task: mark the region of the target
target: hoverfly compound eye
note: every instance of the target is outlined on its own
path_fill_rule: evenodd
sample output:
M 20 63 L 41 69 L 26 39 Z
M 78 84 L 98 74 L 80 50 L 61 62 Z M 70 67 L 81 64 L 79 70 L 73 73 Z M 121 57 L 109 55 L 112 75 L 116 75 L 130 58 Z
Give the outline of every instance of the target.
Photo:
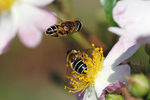
M 67 53 L 67 61 L 69 61 L 69 59 L 72 60 L 70 58 L 74 57 L 77 53 L 77 50 L 69 50 Z
M 77 50 L 69 50 L 68 52 L 67 50 L 67 55 L 70 53 L 77 53 Z
M 81 29 L 82 25 L 81 21 L 77 20 L 75 20 L 76 26 L 77 26 L 77 30 L 75 31 L 79 31 Z

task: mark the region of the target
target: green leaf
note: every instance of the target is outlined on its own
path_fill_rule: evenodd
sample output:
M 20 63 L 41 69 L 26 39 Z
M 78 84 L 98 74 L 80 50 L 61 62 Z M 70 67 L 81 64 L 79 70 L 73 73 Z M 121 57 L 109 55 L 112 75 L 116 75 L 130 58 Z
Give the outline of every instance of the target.
M 117 23 L 115 23 L 114 19 L 113 21 L 112 11 L 114 7 L 119 0 L 101 0 L 101 3 L 103 6 L 107 17 L 110 21 L 113 27 L 114 26 L 118 26 Z

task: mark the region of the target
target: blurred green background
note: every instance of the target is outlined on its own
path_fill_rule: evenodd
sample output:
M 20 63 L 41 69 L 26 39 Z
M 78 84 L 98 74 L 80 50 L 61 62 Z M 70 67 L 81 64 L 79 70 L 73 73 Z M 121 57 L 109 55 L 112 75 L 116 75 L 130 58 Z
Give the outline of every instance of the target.
M 103 9 L 100 4 L 99 0 L 57 0 L 52 4 L 48 6 L 54 11 L 55 11 L 59 18 L 66 20 L 75 19 L 77 18 L 81 20 L 83 24 L 83 28 L 80 33 L 76 33 L 72 35 L 64 37 L 54 38 L 49 37 L 44 34 L 43 39 L 41 43 L 38 47 L 31 49 L 25 47 L 20 41 L 17 36 L 12 42 L 10 48 L 8 52 L 0 56 L 0 100 L 76 100 L 76 94 L 68 94 L 68 90 L 64 90 L 64 83 L 66 71 L 66 52 L 71 49 L 83 50 L 91 47 L 91 43 L 95 43 L 97 46 L 101 46 L 104 48 L 105 56 L 106 56 L 108 52 L 114 44 L 118 40 L 118 36 L 115 35 L 107 31 L 107 29 L 110 25 L 106 17 Z M 144 50 L 144 46 L 142 46 L 129 60 L 136 65 L 143 66 L 138 68 L 143 71 L 148 75 L 149 73 L 149 62 L 148 64 L 149 57 Z

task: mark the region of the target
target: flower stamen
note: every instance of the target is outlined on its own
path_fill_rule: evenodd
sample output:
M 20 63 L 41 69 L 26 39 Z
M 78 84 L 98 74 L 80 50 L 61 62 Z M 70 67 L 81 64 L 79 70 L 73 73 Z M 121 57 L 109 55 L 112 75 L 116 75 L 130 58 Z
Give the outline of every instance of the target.
M 12 5 L 16 0 L 0 0 L 0 13 L 5 11 L 9 11 L 11 9 Z

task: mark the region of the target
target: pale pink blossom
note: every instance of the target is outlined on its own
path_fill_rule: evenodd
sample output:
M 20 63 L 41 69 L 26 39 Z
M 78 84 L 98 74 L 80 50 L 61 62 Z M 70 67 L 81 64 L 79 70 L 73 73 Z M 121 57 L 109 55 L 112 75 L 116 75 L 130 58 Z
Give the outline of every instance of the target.
M 57 20 L 56 19 L 52 14 L 53 12 L 47 9 L 46 6 L 47 5 L 54 1 L 55 0 L 1 0 L 0 3 L 1 6 L 0 11 L 0 54 L 4 53 L 7 49 L 12 40 L 16 35 L 18 32 L 18 36 L 24 45 L 30 48 L 33 48 L 37 46 L 41 42 L 43 33 L 48 27 L 56 23 Z
M 114 21 L 120 26 L 118 27 L 110 27 L 109 30 L 110 31 L 120 36 L 121 36 L 118 42 L 118 44 L 122 44 L 123 45 L 119 48 L 118 53 L 124 53 L 120 56 L 124 56 L 124 55 L 128 56 L 128 58 L 133 55 L 142 44 L 146 43 L 150 43 L 150 12 L 149 14 L 150 8 L 150 0 L 119 0 L 116 5 L 113 9 L 113 15 Z M 124 52 L 120 52 L 120 49 L 124 49 L 124 50 Z M 118 59 L 120 58 L 119 56 Z M 123 48 L 127 48 L 125 49 Z
M 122 1 L 118 1 L 116 5 L 113 9 L 113 16 L 114 20 L 120 27 L 121 28 L 115 27 L 110 27 L 109 30 L 110 31 L 118 35 L 123 36 L 132 40 L 126 42 L 130 43 L 131 41 L 133 42 L 140 45 L 145 43 L 150 42 L 150 18 L 150 12 L 149 14 L 150 8 L 150 1 L 148 0 L 120 0 Z

